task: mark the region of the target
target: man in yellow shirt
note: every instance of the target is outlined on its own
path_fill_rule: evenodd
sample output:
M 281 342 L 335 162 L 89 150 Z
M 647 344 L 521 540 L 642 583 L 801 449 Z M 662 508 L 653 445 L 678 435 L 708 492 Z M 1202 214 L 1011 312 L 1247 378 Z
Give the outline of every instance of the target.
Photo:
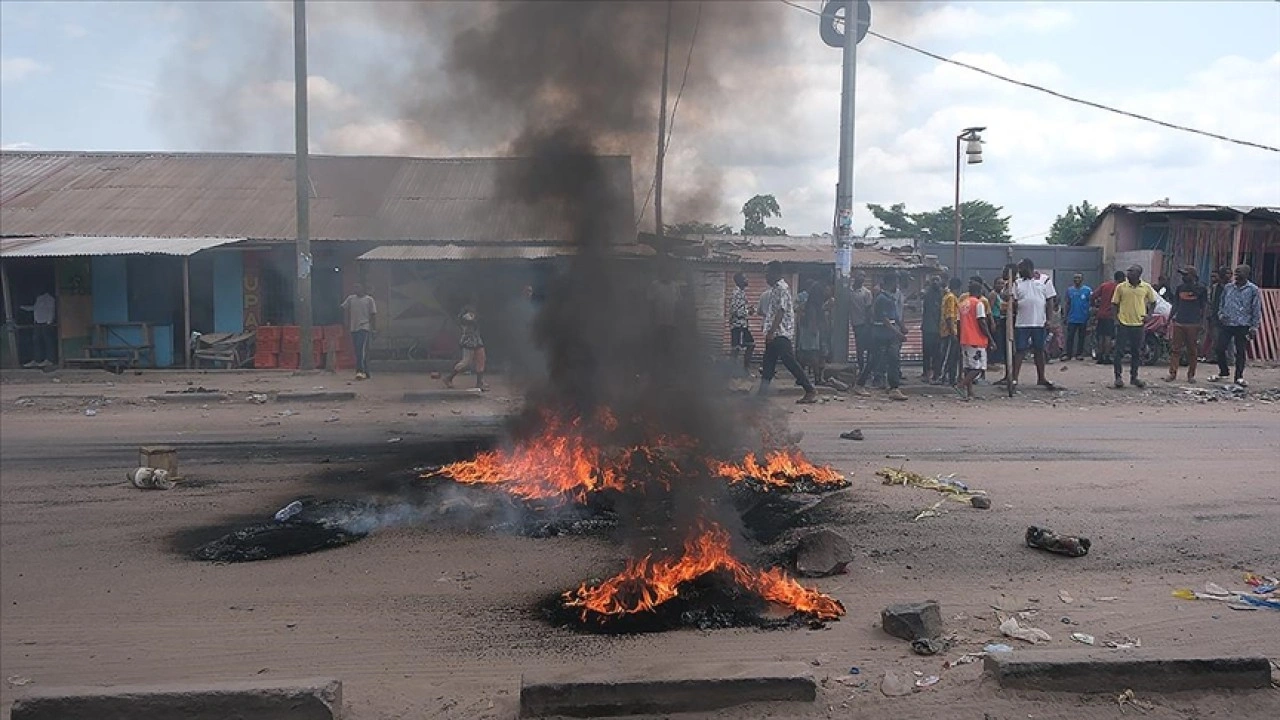
M 958 340 L 959 308 L 958 292 L 963 288 L 963 282 L 958 276 L 949 280 L 941 305 L 941 318 L 939 330 L 941 345 L 942 362 L 941 373 L 942 382 L 953 387 L 957 385 L 960 349 Z
M 1117 284 L 1111 300 L 1116 309 L 1116 339 L 1113 355 L 1114 387 L 1118 389 L 1125 386 L 1122 377 L 1122 358 L 1127 349 L 1130 353 L 1130 384 L 1138 388 L 1145 388 L 1145 383 L 1137 377 L 1140 360 L 1140 349 L 1144 341 L 1144 323 L 1151 307 L 1156 303 L 1157 296 L 1151 285 L 1141 279 L 1143 268 L 1138 265 L 1131 265 L 1126 272 L 1126 282 Z

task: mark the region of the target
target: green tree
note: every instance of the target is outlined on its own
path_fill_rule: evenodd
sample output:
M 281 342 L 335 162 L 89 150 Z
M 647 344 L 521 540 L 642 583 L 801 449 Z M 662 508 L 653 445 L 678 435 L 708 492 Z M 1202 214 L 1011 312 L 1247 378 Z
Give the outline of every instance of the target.
M 1047 236 L 1047 243 L 1055 245 L 1071 245 L 1083 241 L 1084 235 L 1096 220 L 1099 214 L 1099 208 L 1085 200 L 1079 205 L 1069 205 L 1066 212 L 1057 216 Z
M 672 236 L 725 235 L 735 234 L 732 227 L 726 224 L 718 224 L 701 221 L 687 221 L 681 223 L 665 225 L 665 235 Z
M 954 240 L 954 214 L 952 206 L 945 206 L 934 211 L 911 213 L 906 210 L 905 204 L 897 203 L 886 208 L 880 205 L 868 204 L 870 211 L 881 224 L 881 236 L 890 239 L 910 239 L 931 242 L 949 242 Z M 1003 208 L 982 200 L 971 200 L 961 204 L 962 223 L 960 239 L 964 242 L 991 243 L 1010 243 L 1009 216 L 1001 216 Z
M 772 195 L 756 195 L 746 202 L 741 210 L 744 216 L 744 225 L 741 234 L 746 236 L 755 235 L 764 235 L 777 236 L 786 235 L 786 231 L 782 228 L 766 225 L 765 219 L 772 217 L 781 217 L 782 213 L 776 198 Z

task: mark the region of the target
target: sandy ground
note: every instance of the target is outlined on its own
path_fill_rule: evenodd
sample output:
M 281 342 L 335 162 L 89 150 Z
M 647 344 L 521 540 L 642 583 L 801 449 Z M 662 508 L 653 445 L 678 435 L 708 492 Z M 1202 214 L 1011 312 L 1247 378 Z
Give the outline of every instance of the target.
M 1071 646 L 1070 633 L 1140 637 L 1145 648 L 1280 657 L 1280 634 L 1273 611 L 1236 612 L 1216 603 L 1177 601 L 1169 591 L 1213 582 L 1239 588 L 1243 570 L 1280 574 L 1280 483 L 1276 468 L 1280 414 L 1278 369 L 1252 369 L 1249 397 L 1212 400 L 1157 381 L 1162 369 L 1147 368 L 1148 391 L 1106 389 L 1110 369 L 1075 363 L 1049 369 L 1070 390 L 1056 394 L 1028 388 L 1011 400 L 984 386 L 985 401 L 966 405 L 937 389 L 910 386 L 908 403 L 847 399 L 802 409 L 781 398 L 809 456 L 848 472 L 853 486 L 829 501 L 836 524 L 853 542 L 858 554 L 848 574 L 813 582 L 845 603 L 849 616 L 823 630 L 682 632 L 632 637 L 585 636 L 547 626 L 532 607 L 548 594 L 618 570 L 622 550 L 597 537 L 544 539 L 451 533 L 427 527 L 389 531 L 336 551 L 260 563 L 220 566 L 191 563 L 175 550 L 199 528 L 271 512 L 301 493 L 360 494 L 391 470 L 439 459 L 441 441 L 487 436 L 515 404 L 509 391 L 404 404 L 401 392 L 437 386 L 421 376 L 382 375 L 362 384 L 330 375 L 150 373 L 139 375 L 13 373 L 0 384 L 0 608 L 0 717 L 19 696 L 35 687 L 327 675 L 343 679 L 348 716 L 357 720 L 392 718 L 514 718 L 520 672 L 534 668 L 634 670 L 659 663 L 800 662 L 824 680 L 822 694 L 813 706 L 753 706 L 694 718 L 893 718 L 930 714 L 952 718 L 1108 718 L 1122 714 L 1111 697 L 1002 692 L 974 664 L 943 671 L 943 661 L 1000 639 L 993 607 L 1037 610 L 1031 622 L 1053 635 L 1052 647 Z M 883 605 L 934 597 L 961 644 L 945 656 L 923 659 L 876 627 Z M 1236 694 L 1188 693 L 1151 697 L 1150 718 L 1265 717 L 1280 711 L 1280 690 Z M 991 494 L 994 508 L 984 512 L 950 503 L 944 516 L 911 520 L 941 496 L 926 490 L 882 485 L 873 472 L 885 464 L 956 477 Z M 169 492 L 134 491 L 123 479 L 143 444 L 176 444 L 188 482 Z M 1082 560 L 1044 554 L 1021 546 L 1029 523 L 1089 536 L 1095 550 Z M 249 393 L 320 388 L 358 391 L 354 402 L 297 404 L 252 402 Z M 886 670 L 941 675 L 937 686 L 904 698 L 885 698 L 877 687 Z M 225 403 L 152 403 L 147 396 L 199 385 L 232 393 Z M 838 432 L 857 426 L 867 434 L 864 443 L 839 440 Z

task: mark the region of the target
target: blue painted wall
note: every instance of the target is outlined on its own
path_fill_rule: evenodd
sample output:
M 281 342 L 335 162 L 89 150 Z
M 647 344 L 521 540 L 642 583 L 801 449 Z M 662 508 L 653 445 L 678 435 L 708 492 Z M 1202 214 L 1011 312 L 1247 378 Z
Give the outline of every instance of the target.
M 214 332 L 240 332 L 243 328 L 244 307 L 243 302 L 243 255 L 239 252 L 213 252 L 213 292 Z
M 91 280 L 94 323 L 128 322 L 127 261 L 126 256 L 97 256 L 92 258 Z
M 94 323 L 130 322 L 129 310 L 127 256 L 97 256 L 92 258 L 91 282 Z M 156 363 L 160 367 L 171 367 L 174 362 L 173 341 L 173 327 L 169 325 L 153 325 L 152 329 Z M 115 335 L 107 338 L 107 344 L 140 343 L 142 338 L 140 328 L 115 328 Z

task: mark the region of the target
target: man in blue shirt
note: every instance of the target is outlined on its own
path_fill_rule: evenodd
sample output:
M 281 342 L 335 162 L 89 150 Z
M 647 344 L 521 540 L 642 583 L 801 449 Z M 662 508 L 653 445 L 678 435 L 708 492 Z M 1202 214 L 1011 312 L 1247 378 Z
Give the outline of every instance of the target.
M 1067 328 L 1066 343 L 1062 359 L 1066 361 L 1074 358 L 1085 359 L 1085 344 L 1093 291 L 1091 287 L 1084 284 L 1082 273 L 1076 273 L 1073 278 L 1073 284 L 1067 291 L 1067 300 L 1065 310 Z
M 1261 323 L 1262 305 L 1261 295 L 1258 287 L 1250 281 L 1251 267 L 1243 264 L 1236 267 L 1233 274 L 1234 280 L 1223 289 L 1218 312 L 1220 331 L 1216 345 L 1216 358 L 1219 369 L 1218 374 L 1209 378 L 1210 383 L 1227 379 L 1229 370 L 1226 355 L 1228 344 L 1234 344 L 1235 352 L 1234 383 L 1241 387 L 1248 387 L 1243 375 L 1249 342 L 1254 338 Z

